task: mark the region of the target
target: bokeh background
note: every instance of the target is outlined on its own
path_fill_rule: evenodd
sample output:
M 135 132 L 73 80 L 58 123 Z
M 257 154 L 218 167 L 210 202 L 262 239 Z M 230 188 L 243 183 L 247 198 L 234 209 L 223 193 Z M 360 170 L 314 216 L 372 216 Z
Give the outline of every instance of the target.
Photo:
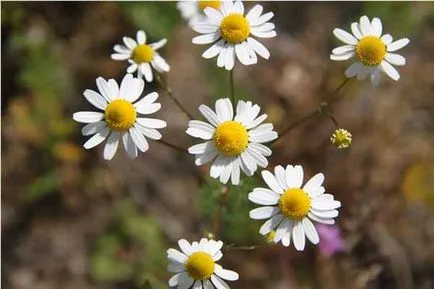
M 215 99 L 228 95 L 228 72 L 216 67 L 215 60 L 206 60 L 199 57 L 205 48 L 191 43 L 194 34 L 180 18 L 175 2 L 2 3 L 1 15 L 2 191 L 2 288 L 16 289 L 165 288 L 170 274 L 166 272 L 166 248 L 175 246 L 179 238 L 194 240 L 214 230 L 217 211 L 221 208 L 220 238 L 229 244 L 243 245 L 266 244 L 257 231 L 262 222 L 249 220 L 247 194 L 252 187 L 263 184 L 259 178 L 244 179 L 240 187 L 228 187 L 228 198 L 225 206 L 219 206 L 222 188 L 208 177 L 208 167 L 196 168 L 192 157 L 153 141 L 148 152 L 131 161 L 121 149 L 111 163 L 103 160 L 101 147 L 87 151 L 82 148 L 81 126 L 71 119 L 73 112 L 90 108 L 81 93 L 87 88 L 96 89 L 94 80 L 99 76 L 122 79 L 127 63 L 110 60 L 111 49 L 125 35 L 134 37 L 137 29 L 144 29 L 152 41 L 168 37 L 168 44 L 161 52 L 172 68 L 166 79 L 178 99 L 198 118 L 198 104 L 211 104 Z M 242 279 L 232 284 L 232 288 L 371 288 L 434 289 L 434 4 L 429 2 L 355 2 L 351 3 L 283 2 L 262 2 L 266 10 L 274 11 L 278 37 L 263 41 L 271 52 L 271 59 L 249 67 L 237 65 L 235 69 L 236 97 L 259 102 L 279 131 L 314 109 L 321 99 L 341 83 L 347 64 L 329 61 L 329 52 L 339 42 L 331 35 L 334 27 L 349 29 L 350 23 L 365 14 L 382 18 L 384 30 L 396 38 L 407 37 L 412 41 L 401 53 L 407 57 L 407 65 L 400 68 L 401 78 L 397 83 L 384 76 L 380 88 L 373 88 L 369 82 L 350 81 L 342 91 L 344 97 L 330 109 L 340 126 L 353 132 L 353 144 L 349 150 L 338 150 L 328 142 L 334 126 L 329 119 L 319 116 L 300 126 L 275 144 L 270 164 L 303 164 L 309 177 L 321 170 L 326 176 L 326 186 L 343 204 L 338 223 L 343 245 L 340 252 L 330 256 L 310 244 L 303 253 L 280 246 L 262 246 L 254 250 L 234 250 L 226 252 L 221 264 L 239 272 Z M 164 106 L 157 116 L 168 121 L 168 127 L 163 130 L 164 139 L 185 148 L 195 142 L 185 134 L 187 119 L 161 90 L 160 101 Z M 161 89 L 151 83 L 146 89 L 151 91 Z

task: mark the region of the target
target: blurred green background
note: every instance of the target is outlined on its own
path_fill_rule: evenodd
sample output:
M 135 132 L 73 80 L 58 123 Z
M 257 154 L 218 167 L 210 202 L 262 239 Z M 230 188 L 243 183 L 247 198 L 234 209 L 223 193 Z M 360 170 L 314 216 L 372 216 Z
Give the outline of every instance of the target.
M 216 229 L 215 220 L 222 191 L 220 185 L 208 177 L 208 166 L 196 169 L 192 157 L 153 142 L 149 151 L 132 161 L 120 149 L 112 162 L 104 162 L 101 147 L 87 151 L 82 148 L 81 126 L 72 120 L 72 113 L 91 108 L 82 95 L 85 89 L 96 89 L 95 79 L 99 76 L 121 80 L 127 64 L 109 59 L 113 45 L 121 42 L 122 35 L 134 37 L 137 29 L 144 29 L 152 41 L 168 37 L 168 44 L 161 52 L 172 67 L 167 80 L 176 97 L 198 118 L 198 104 L 210 104 L 216 99 L 228 95 L 228 72 L 199 56 L 205 48 L 190 43 L 195 34 L 181 19 L 174 2 L 60 2 L 54 3 L 2 2 L 2 44 L 2 288 L 18 289 L 93 288 L 165 288 L 170 274 L 166 272 L 166 248 L 176 246 L 177 239 L 195 240 Z M 338 220 L 346 250 L 328 258 L 311 245 L 303 252 L 279 246 L 265 246 L 253 251 L 228 251 L 224 257 L 222 265 L 240 272 L 241 280 L 232 283 L 231 288 L 434 288 L 434 76 L 434 4 L 429 2 L 355 2 L 351 3 L 289 2 L 262 2 L 266 11 L 273 11 L 278 37 L 263 41 L 271 53 L 271 59 L 249 67 L 237 66 L 235 70 L 237 98 L 252 99 L 263 107 L 279 131 L 316 107 L 320 99 L 340 83 L 347 64 L 329 61 L 329 53 L 338 43 L 331 32 L 336 26 L 348 30 L 351 23 L 363 14 L 382 18 L 384 30 L 395 38 L 408 37 L 412 42 L 401 52 L 407 59 L 407 66 L 399 68 L 401 79 L 396 83 L 383 75 L 381 86 L 375 89 L 369 83 L 352 80 L 344 90 L 345 96 L 331 111 L 341 126 L 353 133 L 353 146 L 348 150 L 338 151 L 328 141 L 334 128 L 329 119 L 318 117 L 292 131 L 274 146 L 270 166 L 278 164 L 303 164 L 309 177 L 321 170 L 326 176 L 326 187 L 344 204 Z M 239 187 L 228 186 L 227 205 L 222 208 L 222 221 L 219 227 L 220 237 L 229 244 L 246 245 L 266 243 L 257 232 L 261 223 L 247 218 L 252 205 L 247 201 L 247 193 L 263 181 L 256 177 L 245 178 Z M 163 108 L 156 116 L 169 122 L 163 133 L 166 140 L 186 148 L 194 141 L 184 133 L 188 120 L 161 90 L 160 98 Z M 153 84 L 146 84 L 146 91 L 160 90 Z

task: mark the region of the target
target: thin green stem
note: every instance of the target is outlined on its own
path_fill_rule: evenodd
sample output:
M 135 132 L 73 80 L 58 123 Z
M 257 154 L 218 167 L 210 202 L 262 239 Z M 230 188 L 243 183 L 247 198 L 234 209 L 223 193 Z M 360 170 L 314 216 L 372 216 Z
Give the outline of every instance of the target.
M 271 143 L 272 144 L 276 143 L 276 142 L 289 132 L 304 123 L 316 116 L 317 114 L 321 114 L 324 113 L 324 108 L 328 106 L 338 100 L 339 93 L 344 86 L 346 85 L 350 78 L 346 78 L 329 96 L 325 98 L 325 100 L 320 103 L 317 108 L 301 118 L 288 126 L 280 133 L 278 138 Z M 336 120 L 332 117 L 331 116 L 332 121 L 337 125 L 337 124 Z M 330 117 L 330 115 L 327 116 Z
M 234 244 L 230 244 L 226 246 L 225 245 L 224 250 L 229 251 L 239 250 L 248 251 L 256 249 L 262 247 L 266 246 L 268 244 L 262 244 L 246 246 L 235 246 Z
M 176 150 L 183 153 L 188 154 L 189 154 L 187 149 L 182 148 L 176 145 L 170 143 L 161 139 L 156 142 L 158 142 L 166 146 Z
M 226 204 L 228 196 L 228 187 L 224 185 L 223 185 L 221 189 L 219 201 L 219 205 L 216 210 L 213 222 L 213 232 L 215 239 L 219 236 L 222 219 L 222 216 L 226 207 Z
M 229 71 L 229 75 L 230 91 L 230 97 L 232 104 L 235 110 L 236 106 L 235 93 L 234 82 L 234 78 L 233 74 L 234 68 L 233 69 Z
M 172 91 L 168 86 L 162 79 L 160 75 L 156 74 L 156 78 L 162 89 L 166 92 L 169 97 L 178 107 L 190 120 L 194 119 L 193 117 L 183 105 L 179 102 L 177 98 L 175 98 Z

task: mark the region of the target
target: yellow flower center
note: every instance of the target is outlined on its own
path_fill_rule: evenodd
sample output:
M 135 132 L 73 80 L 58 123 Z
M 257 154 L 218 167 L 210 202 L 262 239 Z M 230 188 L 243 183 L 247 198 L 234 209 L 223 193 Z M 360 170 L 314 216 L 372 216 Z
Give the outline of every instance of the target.
M 213 259 L 209 254 L 202 252 L 196 252 L 189 256 L 185 264 L 186 271 L 188 272 L 189 276 L 195 280 L 205 280 L 210 278 L 214 271 L 215 264 Z
M 135 47 L 132 52 L 131 57 L 134 61 L 136 63 L 141 64 L 139 63 L 151 62 L 153 58 L 154 54 L 154 51 L 149 45 L 143 44 Z
M 250 27 L 248 22 L 246 18 L 241 14 L 230 14 L 225 17 L 222 21 L 220 25 L 220 32 L 223 39 L 228 42 L 234 44 L 243 42 L 247 39 L 250 33 Z
M 288 189 L 280 198 L 279 203 L 279 207 L 281 212 L 285 217 L 297 220 L 303 219 L 308 213 L 310 209 L 311 202 L 310 198 L 304 190 L 300 189 L 296 189 Z
M 380 64 L 384 58 L 386 54 L 386 46 L 380 38 L 373 36 L 368 36 L 361 39 L 358 43 L 356 47 L 356 53 L 360 61 L 364 64 L 370 66 L 374 66 Z
M 330 139 L 333 144 L 337 146 L 336 147 L 340 149 L 349 147 L 350 146 L 352 141 L 352 137 L 351 133 L 344 129 L 337 129 L 332 135 Z
M 200 9 L 203 10 L 208 7 L 209 7 L 213 8 L 217 10 L 219 9 L 221 5 L 221 1 L 204 1 L 200 0 L 198 4 Z
M 109 103 L 105 110 L 104 117 L 105 115 L 105 121 L 108 127 L 114 130 L 119 131 L 123 131 L 127 130 L 133 126 L 135 122 L 137 114 L 135 109 L 132 103 L 122 99 L 118 99 Z
M 245 127 L 240 123 L 236 121 L 226 121 L 219 125 L 216 129 L 214 133 L 214 140 L 215 144 L 219 151 L 228 156 L 234 156 L 239 154 L 243 152 L 246 148 L 248 144 L 248 133 Z

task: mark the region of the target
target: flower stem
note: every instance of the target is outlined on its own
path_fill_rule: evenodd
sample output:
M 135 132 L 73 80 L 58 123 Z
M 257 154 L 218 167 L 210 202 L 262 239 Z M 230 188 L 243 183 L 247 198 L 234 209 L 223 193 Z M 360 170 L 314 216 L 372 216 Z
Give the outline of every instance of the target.
M 160 76 L 161 75 L 156 74 L 156 78 L 161 87 L 167 94 L 171 99 L 178 107 L 190 120 L 194 119 L 193 117 L 188 111 L 174 96 L 172 91 Z
M 317 115 L 318 114 L 324 114 L 325 112 L 325 107 L 333 103 L 337 100 L 338 100 L 339 93 L 349 80 L 349 78 L 346 78 L 329 96 L 325 98 L 325 100 L 320 103 L 317 108 L 303 117 L 291 124 L 287 127 L 280 133 L 278 138 L 274 140 L 271 144 L 274 144 L 286 134 L 294 129 L 300 125 L 306 122 Z M 333 122 L 335 122 L 335 118 L 331 118 Z M 330 114 L 325 114 L 329 117 L 330 117 Z
M 260 247 L 266 246 L 267 244 L 252 245 L 248 246 L 235 246 L 234 244 L 230 244 L 226 246 L 223 248 L 227 251 L 240 250 L 248 251 L 256 249 Z
M 182 148 L 170 143 L 165 141 L 161 139 L 156 142 L 158 142 L 166 146 L 176 150 L 183 153 L 188 154 L 189 154 L 187 150 L 187 149 Z
M 233 74 L 234 68 L 233 69 L 229 71 L 229 75 L 230 91 L 230 98 L 235 111 L 236 106 L 235 93 L 234 82 L 234 78 Z
M 219 234 L 220 228 L 220 227 L 222 220 L 222 216 L 224 212 L 226 206 L 226 202 L 228 197 L 228 187 L 226 186 L 222 186 L 220 194 L 219 205 L 215 213 L 214 219 L 213 222 L 213 233 L 216 239 Z

